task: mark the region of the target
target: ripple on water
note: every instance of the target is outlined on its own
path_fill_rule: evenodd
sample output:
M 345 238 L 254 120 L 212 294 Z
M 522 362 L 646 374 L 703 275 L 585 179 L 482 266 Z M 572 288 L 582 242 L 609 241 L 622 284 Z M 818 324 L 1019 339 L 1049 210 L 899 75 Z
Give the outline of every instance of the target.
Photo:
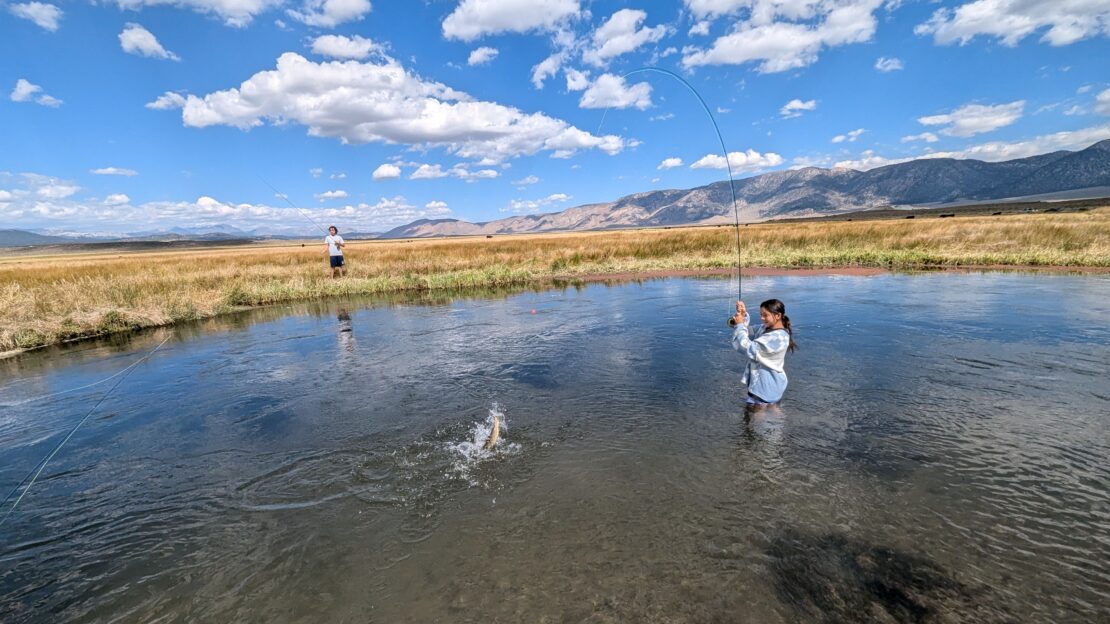
M 780 417 L 744 421 L 737 359 L 720 318 L 724 281 L 679 280 L 520 295 L 506 300 L 454 300 L 450 308 L 405 307 L 356 309 L 340 330 L 326 304 L 312 313 L 192 337 L 138 370 L 66 449 L 6 525 L 0 545 L 0 621 L 404 621 L 965 622 L 1087 622 L 1110 605 L 1110 528 L 1106 374 L 1108 334 L 1087 316 L 1076 319 L 1057 307 L 1026 307 L 1018 319 L 998 314 L 1034 286 L 1045 301 L 1076 297 L 1078 309 L 1103 309 L 1110 296 L 1106 280 L 886 276 L 880 279 L 759 279 L 750 284 L 752 298 L 783 298 L 797 319 L 802 348 L 787 359 L 791 382 Z M 16 484 L 95 394 L 82 391 L 64 400 L 0 412 L 0 478 Z M 79 370 L 30 371 L 40 389 L 81 387 L 104 367 L 82 365 Z M 497 398 L 505 406 L 499 446 L 485 450 Z M 28 397 L 31 387 L 8 384 L 3 388 Z M 112 366 L 134 358 L 113 353 Z

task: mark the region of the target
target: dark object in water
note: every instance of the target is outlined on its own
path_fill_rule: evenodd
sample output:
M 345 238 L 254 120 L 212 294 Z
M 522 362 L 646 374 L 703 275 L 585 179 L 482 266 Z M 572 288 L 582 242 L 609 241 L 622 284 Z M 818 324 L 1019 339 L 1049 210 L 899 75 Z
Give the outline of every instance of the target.
M 785 603 L 806 616 L 800 620 L 835 623 L 844 622 L 926 622 L 942 620 L 943 614 L 961 613 L 970 621 L 980 621 L 979 616 L 987 615 L 979 610 L 988 608 L 974 590 L 956 580 L 930 559 L 890 548 L 863 543 L 838 534 L 814 535 L 788 529 L 773 538 L 767 550 L 776 592 Z
M 940 214 L 939 217 L 941 218 L 956 217 L 955 213 L 943 213 L 945 214 Z

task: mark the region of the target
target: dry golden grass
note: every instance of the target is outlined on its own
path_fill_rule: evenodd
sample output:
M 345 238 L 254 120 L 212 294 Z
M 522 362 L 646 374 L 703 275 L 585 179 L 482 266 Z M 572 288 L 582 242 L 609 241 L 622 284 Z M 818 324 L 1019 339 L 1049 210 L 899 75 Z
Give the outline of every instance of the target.
M 322 244 L 253 247 L 196 251 L 15 258 L 0 262 L 0 351 L 34 347 L 66 340 L 208 317 L 247 306 L 340 295 L 508 285 L 592 274 L 735 267 L 735 232 L 729 227 L 410 241 L 376 241 L 352 244 L 346 249 L 350 272 L 345 279 L 331 280 Z M 740 232 L 745 267 L 879 267 L 901 269 L 978 265 L 1110 267 L 1110 207 L 1085 212 L 934 219 L 785 223 L 744 226 Z

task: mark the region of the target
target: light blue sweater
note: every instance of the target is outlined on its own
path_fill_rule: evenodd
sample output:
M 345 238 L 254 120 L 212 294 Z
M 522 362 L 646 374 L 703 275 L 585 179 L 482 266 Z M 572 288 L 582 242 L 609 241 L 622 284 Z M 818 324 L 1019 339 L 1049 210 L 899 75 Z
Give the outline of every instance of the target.
M 736 326 L 731 340 L 733 348 L 745 354 L 749 360 L 749 364 L 745 371 L 742 381 L 747 384 L 749 393 L 768 403 L 776 403 L 780 401 L 787 386 L 787 377 L 783 368 L 785 355 L 790 343 L 790 334 L 784 330 L 774 330 L 767 332 L 762 324 L 750 329 L 746 322 Z

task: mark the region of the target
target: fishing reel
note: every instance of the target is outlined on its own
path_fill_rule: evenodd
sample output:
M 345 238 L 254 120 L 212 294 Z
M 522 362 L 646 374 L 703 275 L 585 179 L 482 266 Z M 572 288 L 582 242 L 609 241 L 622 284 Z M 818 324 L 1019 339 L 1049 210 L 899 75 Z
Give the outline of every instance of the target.
M 727 323 L 730 327 L 734 327 L 737 325 L 736 321 L 734 317 L 729 317 L 727 321 Z

